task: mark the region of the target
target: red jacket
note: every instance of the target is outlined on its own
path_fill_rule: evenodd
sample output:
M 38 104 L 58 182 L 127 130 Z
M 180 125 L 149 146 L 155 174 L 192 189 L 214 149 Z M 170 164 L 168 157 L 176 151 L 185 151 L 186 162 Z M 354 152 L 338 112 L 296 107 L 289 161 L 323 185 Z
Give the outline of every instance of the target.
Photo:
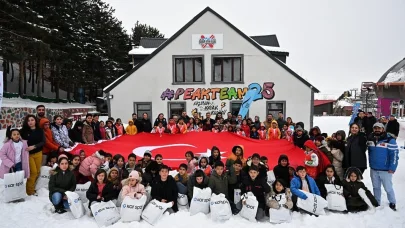
M 241 128 L 241 130 L 244 131 L 246 137 L 250 137 L 250 127 L 247 125 L 243 125 L 242 123 Z

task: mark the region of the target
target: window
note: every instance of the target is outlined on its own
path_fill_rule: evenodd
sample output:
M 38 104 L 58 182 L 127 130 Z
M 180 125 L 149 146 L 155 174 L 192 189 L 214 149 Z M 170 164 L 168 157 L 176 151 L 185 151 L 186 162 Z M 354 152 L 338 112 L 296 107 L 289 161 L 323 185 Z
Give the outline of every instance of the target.
M 237 116 L 238 116 L 240 110 L 241 104 L 242 106 L 242 101 L 231 101 L 230 104 L 230 111 L 228 111 L 232 113 L 232 115 Z M 249 111 L 246 116 L 247 118 L 249 115 Z
M 174 115 L 181 116 L 182 112 L 186 110 L 186 102 L 168 102 L 168 118 L 172 117 Z
M 286 112 L 285 114 L 286 108 L 286 102 L 284 101 L 269 101 L 268 103 L 267 101 L 266 114 L 266 115 L 271 114 L 272 114 L 274 118 L 278 118 L 278 113 L 281 112 L 286 116 Z
M 230 57 L 224 56 L 213 56 L 212 60 L 213 68 L 212 78 L 212 82 L 223 82 L 230 83 L 228 82 L 237 83 L 242 83 L 243 81 L 243 56 L 238 55 L 240 56 L 228 56 Z
M 173 65 L 174 77 L 173 82 L 174 84 L 179 83 L 179 84 L 192 83 L 203 83 L 203 57 L 201 56 L 191 56 L 193 57 L 187 56 L 174 56 L 173 59 Z
M 136 113 L 138 118 L 139 119 L 143 118 L 143 113 L 147 113 L 149 118 L 149 119 L 153 119 L 152 114 L 152 103 L 150 102 L 134 102 L 134 113 Z

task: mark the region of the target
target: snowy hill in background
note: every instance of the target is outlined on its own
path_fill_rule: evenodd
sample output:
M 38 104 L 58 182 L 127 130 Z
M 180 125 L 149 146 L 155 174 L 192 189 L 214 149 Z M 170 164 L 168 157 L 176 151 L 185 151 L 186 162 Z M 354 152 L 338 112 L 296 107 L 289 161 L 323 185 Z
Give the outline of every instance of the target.
M 172 215 L 164 215 L 158 223 L 154 227 L 160 228 L 203 228 L 219 226 L 223 228 L 248 227 L 262 228 L 275 227 L 285 228 L 290 227 L 315 228 L 327 227 L 330 228 L 400 228 L 405 227 L 405 219 L 403 212 L 405 208 L 405 194 L 400 190 L 405 188 L 405 159 L 403 148 L 400 152 L 399 165 L 393 179 L 397 200 L 397 212 L 393 212 L 388 206 L 385 192 L 383 190 L 382 201 L 383 206 L 373 214 L 369 212 L 342 214 L 327 212 L 327 215 L 317 217 L 301 214 L 294 211 L 292 222 L 288 224 L 270 225 L 268 219 L 257 223 L 252 223 L 238 216 L 234 216 L 229 220 L 224 223 L 218 223 L 212 222 L 209 215 L 198 214 L 194 216 L 190 216 L 188 212 L 183 211 Z M 50 213 L 51 204 L 47 190 L 41 190 L 38 197 L 33 196 L 26 199 L 26 202 L 13 204 L 5 204 L 0 202 L 0 219 L 3 227 L 16 227 L 27 228 L 32 226 L 44 228 L 53 227 L 98 228 L 94 218 L 87 215 L 79 219 L 74 219 L 70 213 L 66 213 L 62 215 Z M 323 132 L 327 132 L 329 135 L 338 130 L 348 130 L 348 123 L 351 117 L 314 117 L 314 125 L 319 126 Z M 116 228 L 126 227 L 147 228 L 153 227 L 145 222 L 139 222 L 125 223 L 119 222 L 109 227 Z M 397 143 L 404 146 L 405 134 L 405 121 L 401 121 L 401 133 Z M 372 191 L 372 187 L 369 175 L 369 170 L 365 170 L 364 181 L 368 189 Z M 3 185 L 1 183 L 0 188 L 0 200 L 1 202 L 3 197 L 2 192 Z M 0 130 L 0 138 L 4 138 L 4 130 Z

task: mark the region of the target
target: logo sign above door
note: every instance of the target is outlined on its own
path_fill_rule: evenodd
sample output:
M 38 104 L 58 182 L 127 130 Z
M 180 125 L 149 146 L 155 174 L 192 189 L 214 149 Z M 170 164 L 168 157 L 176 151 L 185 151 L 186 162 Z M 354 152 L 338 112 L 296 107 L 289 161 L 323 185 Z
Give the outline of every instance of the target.
M 192 34 L 192 49 L 202 50 L 219 49 L 223 49 L 223 34 Z

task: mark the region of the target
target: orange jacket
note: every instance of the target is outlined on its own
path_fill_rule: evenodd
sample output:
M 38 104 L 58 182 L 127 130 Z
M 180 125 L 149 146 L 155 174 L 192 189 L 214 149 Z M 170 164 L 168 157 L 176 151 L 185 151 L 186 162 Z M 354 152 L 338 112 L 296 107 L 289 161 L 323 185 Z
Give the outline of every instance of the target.
M 54 140 L 51 129 L 50 128 L 46 129 L 44 129 L 44 125 L 50 121 L 46 118 L 42 118 L 40 121 L 40 128 L 42 128 L 44 132 L 46 140 L 45 139 L 45 144 L 43 147 L 43 153 L 46 154 L 53 151 L 58 151 L 60 145 Z
M 136 126 L 134 124 L 133 120 L 129 120 L 129 123 L 133 122 L 132 123 L 132 125 L 128 125 L 125 130 L 126 130 L 126 134 L 130 135 L 134 135 L 137 134 L 137 130 L 138 131 Z
M 270 127 L 268 130 L 268 140 L 273 140 L 280 139 L 281 137 L 281 132 L 278 127 L 277 121 L 274 120 L 273 119 L 272 124 L 274 123 L 276 124 L 276 128 Z

